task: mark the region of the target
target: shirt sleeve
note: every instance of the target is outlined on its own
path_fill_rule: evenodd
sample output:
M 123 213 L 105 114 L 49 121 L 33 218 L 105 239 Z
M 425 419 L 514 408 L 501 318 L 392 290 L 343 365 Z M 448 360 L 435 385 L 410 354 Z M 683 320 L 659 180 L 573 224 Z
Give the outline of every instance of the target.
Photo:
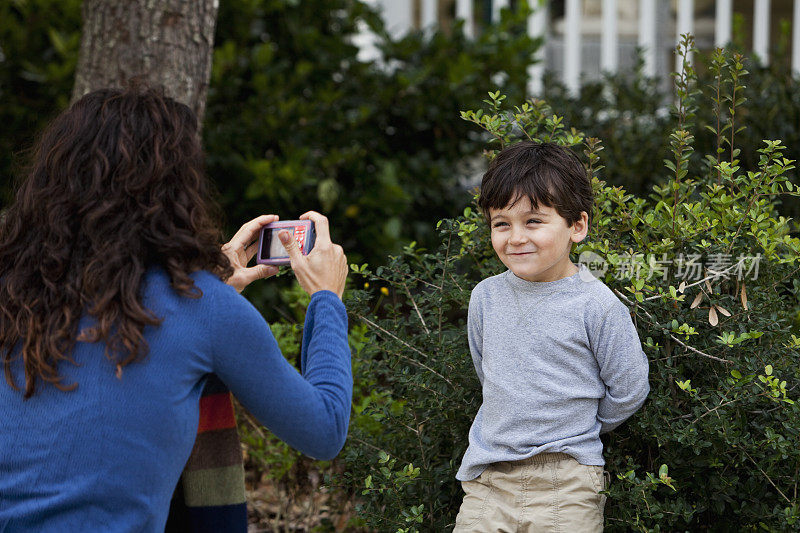
M 294 448 L 314 458 L 328 460 L 336 456 L 343 446 L 347 435 L 352 397 L 351 355 L 347 335 L 347 313 L 341 300 L 331 291 L 319 291 L 313 295 L 306 314 L 301 353 L 301 374 L 284 358 L 267 323 L 254 307 L 232 290 L 218 292 L 214 311 L 215 320 L 211 327 L 214 372 L 222 379 L 241 403 L 263 424 L 279 438 Z
M 605 396 L 600 399 L 597 417 L 601 424 L 601 434 L 610 431 L 622 423 L 637 411 L 644 402 L 649 392 L 648 371 L 648 361 L 641 347 L 641 343 L 627 307 L 617 299 L 611 306 L 596 327 L 593 342 L 594 350 L 600 369 L 600 376 L 605 385 Z
M 479 297 L 474 289 L 471 294 L 468 310 L 468 319 L 467 323 L 468 333 L 468 342 L 473 362 L 479 380 L 482 386 L 485 378 L 482 368 L 482 347 L 483 329 L 482 310 Z

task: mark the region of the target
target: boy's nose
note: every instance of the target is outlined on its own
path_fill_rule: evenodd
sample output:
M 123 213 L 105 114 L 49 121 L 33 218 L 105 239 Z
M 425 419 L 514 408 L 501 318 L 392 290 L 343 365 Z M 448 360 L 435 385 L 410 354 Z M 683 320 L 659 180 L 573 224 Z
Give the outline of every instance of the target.
M 527 241 L 527 235 L 522 229 L 512 228 L 509 238 L 509 244 L 519 244 L 523 243 Z

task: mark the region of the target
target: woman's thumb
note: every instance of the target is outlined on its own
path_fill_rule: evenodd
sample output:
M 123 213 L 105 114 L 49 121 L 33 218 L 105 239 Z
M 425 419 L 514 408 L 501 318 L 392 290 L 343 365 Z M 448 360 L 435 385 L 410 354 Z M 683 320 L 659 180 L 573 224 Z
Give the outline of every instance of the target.
M 287 251 L 290 259 L 295 260 L 302 255 L 300 251 L 296 241 L 293 236 L 289 231 L 280 231 L 278 235 L 279 238 L 284 247 Z

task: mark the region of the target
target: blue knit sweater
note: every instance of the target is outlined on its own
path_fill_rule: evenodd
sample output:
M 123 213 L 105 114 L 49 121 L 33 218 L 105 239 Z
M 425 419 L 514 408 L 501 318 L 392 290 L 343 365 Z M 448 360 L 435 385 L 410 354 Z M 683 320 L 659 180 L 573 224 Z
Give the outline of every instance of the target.
M 213 275 L 203 271 L 192 276 L 204 295 L 197 300 L 179 296 L 171 289 L 168 276 L 160 269 L 149 272 L 143 287 L 144 305 L 164 321 L 159 327 L 147 327 L 144 333 L 150 349 L 147 358 L 124 367 L 121 379 L 115 378 L 115 367 L 103 354 L 103 344 L 78 343 L 73 356 L 78 365 L 62 364 L 60 370 L 67 384 L 76 382 L 79 388 L 67 393 L 40 382 L 36 393 L 28 401 L 5 383 L 0 383 L 0 532 L 35 531 L 163 531 L 171 497 L 195 441 L 198 428 L 198 402 L 208 373 L 215 373 L 230 388 L 239 401 L 279 438 L 306 454 L 319 459 L 332 459 L 343 446 L 348 426 L 352 393 L 352 381 L 345 306 L 333 293 L 324 290 L 313 295 L 306 317 L 301 356 L 302 376 L 283 357 L 267 323 L 249 302 Z M 21 364 L 14 369 L 18 383 L 24 383 Z M 85 318 L 80 327 L 91 326 L 91 319 Z

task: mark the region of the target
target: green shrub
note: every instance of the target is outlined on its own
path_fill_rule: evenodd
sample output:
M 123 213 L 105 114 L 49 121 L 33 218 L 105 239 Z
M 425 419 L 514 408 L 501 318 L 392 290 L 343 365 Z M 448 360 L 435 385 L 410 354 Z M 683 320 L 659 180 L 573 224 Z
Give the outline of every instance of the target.
M 698 105 L 715 108 L 716 91 L 699 85 L 690 67 L 676 80 L 675 125 L 669 136 L 665 166 L 670 178 L 641 197 L 601 181 L 605 162 L 602 142 L 567 127 L 544 101 L 527 102 L 509 111 L 495 92 L 484 109 L 462 115 L 492 135 L 491 150 L 527 137 L 582 149 L 596 192 L 595 224 L 588 239 L 574 248 L 575 260 L 583 253 L 595 253 L 606 261 L 608 271 L 598 274 L 631 309 L 651 366 L 651 394 L 644 407 L 622 427 L 603 437 L 608 470 L 613 472 L 605 518 L 607 531 L 787 530 L 799 527 L 800 511 L 796 488 L 800 466 L 800 406 L 795 402 L 800 384 L 800 332 L 792 330 L 792 318 L 798 305 L 800 240 L 790 235 L 790 223 L 776 211 L 779 198 L 798 195 L 798 189 L 787 178 L 795 163 L 783 157 L 784 147 L 780 141 L 760 141 L 758 165 L 750 171 L 741 169 L 737 141 L 733 142 L 733 163 L 728 159 L 732 129 L 726 113 L 714 133 L 723 152 L 695 153 L 690 128 Z M 468 208 L 462 216 L 439 223 L 441 245 L 431 252 L 410 246 L 383 267 L 352 266 L 370 285 L 353 293 L 349 304 L 355 319 L 368 327 L 370 341 L 357 355 L 357 382 L 368 385 L 356 401 L 350 436 L 344 455 L 346 470 L 338 480 L 360 496 L 360 516 L 377 531 L 444 531 L 452 527 L 463 492 L 453 478 L 467 444 L 467 430 L 480 402 L 480 389 L 472 367 L 465 332 L 465 314 L 471 288 L 480 279 L 504 270 L 490 249 L 487 224 L 475 210 Z M 723 100 L 731 98 L 732 87 L 743 83 L 744 67 L 729 54 L 717 56 Z M 700 254 L 699 280 L 686 274 L 691 263 L 678 261 Z M 738 113 L 745 109 L 738 97 L 730 106 Z M 692 171 L 693 157 L 705 162 Z M 380 295 L 379 287 L 389 287 L 389 296 Z

